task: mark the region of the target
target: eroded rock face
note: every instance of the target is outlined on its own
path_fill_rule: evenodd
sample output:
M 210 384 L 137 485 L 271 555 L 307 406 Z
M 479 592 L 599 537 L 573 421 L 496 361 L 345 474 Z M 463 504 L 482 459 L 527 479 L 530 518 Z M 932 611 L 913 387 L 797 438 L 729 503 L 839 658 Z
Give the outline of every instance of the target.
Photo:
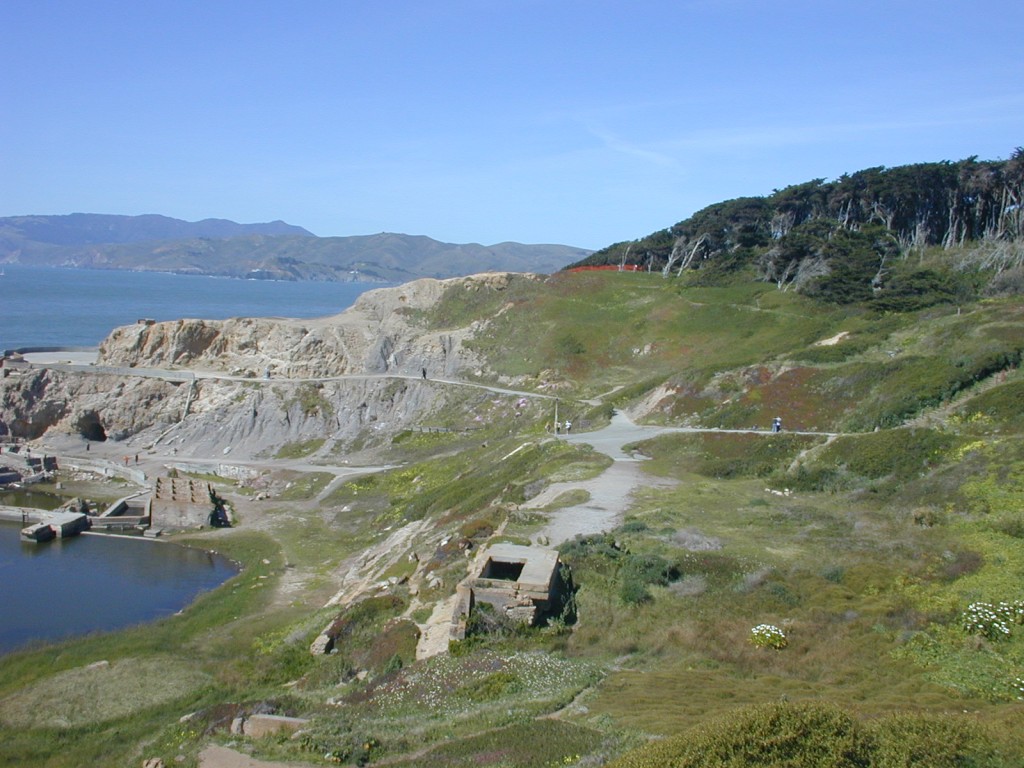
M 463 341 L 479 327 L 429 331 L 421 325 L 422 313 L 431 309 L 451 286 L 469 286 L 501 291 L 513 279 L 525 279 L 505 272 L 444 280 L 422 279 L 399 287 L 379 289 L 365 293 L 347 311 L 331 317 L 302 320 L 267 318 L 238 318 L 221 321 L 187 320 L 119 327 L 100 346 L 100 362 L 108 366 L 195 367 L 241 375 L 283 377 L 322 377 L 369 373 L 416 374 L 426 368 L 432 376 L 453 376 L 465 367 L 479 364 L 475 357 L 464 348 Z
M 91 440 L 111 438 L 120 439 L 153 425 L 174 423 L 180 415 L 182 403 L 177 394 L 180 385 L 155 379 L 131 378 L 103 375 L 80 375 L 48 370 L 36 370 L 0 380 L 0 435 L 6 434 L 31 440 L 40 437 L 50 429 L 79 434 Z
M 462 343 L 483 325 L 440 331 L 427 330 L 420 320 L 452 286 L 502 291 L 518 275 L 493 274 L 439 281 L 427 279 L 363 294 L 352 308 L 336 316 L 307 320 L 241 318 L 222 321 L 186 320 L 119 327 L 101 344 L 101 365 L 146 368 L 189 368 L 251 378 L 259 381 L 199 378 L 195 383 L 122 375 L 31 370 L 0 380 L 0 433 L 35 440 L 50 430 L 96 440 L 141 436 L 184 457 L 230 453 L 233 458 L 270 456 L 285 443 L 322 439 L 330 451 L 357 442 L 385 442 L 389 436 L 416 425 L 447 406 L 445 389 L 402 379 L 376 378 L 374 374 L 406 375 L 419 379 L 424 369 L 432 379 L 480 368 L 483 364 Z
M 407 380 L 375 377 L 321 381 L 278 380 L 251 382 L 200 378 L 195 384 L 140 377 L 87 374 L 40 370 L 0 379 L 0 435 L 34 440 L 51 431 L 92 440 L 121 440 L 135 435 L 185 458 L 229 454 L 234 458 L 270 457 L 284 444 L 323 439 L 330 448 L 342 449 L 356 441 L 386 443 L 396 432 L 415 427 L 446 406 L 446 389 Z

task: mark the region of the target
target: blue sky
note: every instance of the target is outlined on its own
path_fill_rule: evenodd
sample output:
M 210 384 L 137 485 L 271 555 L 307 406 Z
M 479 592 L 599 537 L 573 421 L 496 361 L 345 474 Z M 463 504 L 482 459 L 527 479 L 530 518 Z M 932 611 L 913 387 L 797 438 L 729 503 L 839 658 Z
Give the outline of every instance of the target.
M 213 217 L 249 222 L 283 219 L 322 236 L 401 232 L 452 242 L 564 243 L 593 249 L 660 230 L 715 202 L 873 166 L 944 160 L 1006 158 L 1024 142 L 1024 3 L 1014 0 L 955 2 L 904 0 L 656 0 L 449 0 L 307 1 L 147 0 L 143 2 L 4 0 L 0 13 L 0 216 L 81 212 L 166 215 L 189 220 Z

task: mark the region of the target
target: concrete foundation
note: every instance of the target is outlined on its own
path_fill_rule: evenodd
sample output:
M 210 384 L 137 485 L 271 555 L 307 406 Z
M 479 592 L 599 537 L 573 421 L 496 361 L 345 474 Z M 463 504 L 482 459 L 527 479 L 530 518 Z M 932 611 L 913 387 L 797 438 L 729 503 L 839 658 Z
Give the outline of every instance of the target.
M 90 521 L 88 516 L 82 513 L 60 512 L 50 513 L 42 522 L 21 529 L 21 539 L 28 541 L 33 541 L 38 543 L 51 540 L 55 538 L 64 538 L 77 535 L 86 530 L 90 527 Z
M 457 588 L 458 601 L 452 618 L 451 639 L 460 640 L 465 637 L 467 619 L 476 603 L 487 603 L 514 621 L 532 624 L 550 608 L 557 596 L 558 582 L 558 553 L 552 549 L 501 543 L 491 547 L 479 558 L 482 565 L 477 573 L 463 581 Z

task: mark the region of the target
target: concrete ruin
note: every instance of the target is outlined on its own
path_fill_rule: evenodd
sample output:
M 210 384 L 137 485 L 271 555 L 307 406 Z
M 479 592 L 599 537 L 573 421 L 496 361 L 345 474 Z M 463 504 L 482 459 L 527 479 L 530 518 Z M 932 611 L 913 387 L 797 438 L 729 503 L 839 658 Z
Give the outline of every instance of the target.
M 475 573 L 460 583 L 457 589 L 458 602 L 452 618 L 451 640 L 465 639 L 467 621 L 476 603 L 487 603 L 509 619 L 532 625 L 547 614 L 560 598 L 561 583 L 557 550 L 538 547 L 499 543 L 488 548 L 477 560 L 479 566 Z
M 48 513 L 43 521 L 24 528 L 21 532 L 21 540 L 40 543 L 52 540 L 56 538 L 68 538 L 77 535 L 90 527 L 90 521 L 87 515 L 83 513 L 55 511 L 57 512 Z
M 163 476 L 156 478 L 151 507 L 153 525 L 168 529 L 177 530 L 209 525 L 211 512 L 213 508 L 213 490 L 211 485 L 207 482 L 189 478 Z

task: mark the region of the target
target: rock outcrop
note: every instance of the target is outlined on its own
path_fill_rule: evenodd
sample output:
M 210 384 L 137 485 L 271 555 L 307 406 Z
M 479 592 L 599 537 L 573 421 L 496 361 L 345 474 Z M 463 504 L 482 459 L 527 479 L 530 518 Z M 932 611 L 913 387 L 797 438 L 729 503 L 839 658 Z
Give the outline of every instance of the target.
M 181 392 L 186 386 L 151 378 L 128 378 L 111 375 L 79 375 L 38 368 L 0 381 L 0 436 L 9 435 L 31 440 L 39 437 L 52 428 L 79 433 L 94 440 L 121 439 L 149 427 L 176 423 L 181 416 L 183 402 Z
M 422 325 L 424 314 L 434 307 L 448 289 L 459 286 L 502 291 L 511 280 L 527 278 L 509 273 L 493 273 L 446 280 L 421 279 L 398 287 L 379 289 L 362 294 L 352 307 L 336 316 L 306 320 L 271 318 L 238 318 L 221 321 L 187 320 L 129 326 L 116 329 L 100 346 L 100 363 L 113 366 L 192 367 L 240 375 L 291 378 L 309 378 L 371 373 L 419 374 L 425 367 L 432 376 L 453 376 L 467 366 L 479 363 L 462 343 L 474 330 L 468 327 L 429 331 Z
M 348 310 L 336 316 L 307 320 L 238 318 L 222 321 L 187 320 L 127 326 L 114 330 L 101 346 L 100 365 L 123 368 L 188 369 L 216 374 L 220 378 L 168 379 L 42 369 L 28 370 L 0 381 L 0 433 L 33 440 L 52 430 L 99 440 L 139 437 L 183 457 L 231 454 L 233 458 L 270 456 L 284 444 L 323 439 L 326 450 L 341 450 L 353 444 L 383 443 L 400 430 L 421 425 L 435 414 L 451 412 L 452 390 L 441 384 L 424 386 L 419 380 L 424 369 L 432 380 L 484 367 L 464 342 L 484 325 L 439 329 L 428 327 L 427 316 L 450 288 L 503 291 L 513 280 L 531 276 L 497 273 L 441 281 L 428 279 L 366 293 Z

